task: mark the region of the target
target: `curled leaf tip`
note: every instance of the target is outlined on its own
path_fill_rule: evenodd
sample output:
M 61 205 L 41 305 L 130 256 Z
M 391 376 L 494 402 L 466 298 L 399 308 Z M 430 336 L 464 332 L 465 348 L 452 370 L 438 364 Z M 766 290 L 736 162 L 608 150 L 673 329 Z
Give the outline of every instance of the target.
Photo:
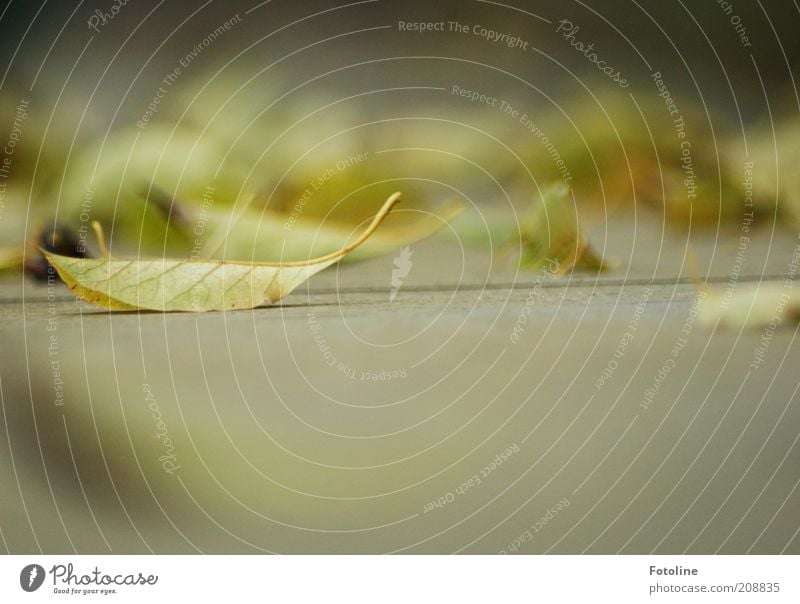
M 391 210 L 400 200 L 401 196 L 401 192 L 396 192 L 388 198 L 365 231 L 353 242 L 341 248 L 341 249 L 319 257 L 303 261 L 276 263 L 257 263 L 261 266 L 305 266 L 327 261 L 332 260 L 337 260 L 355 249 L 365 242 L 375 231 Z

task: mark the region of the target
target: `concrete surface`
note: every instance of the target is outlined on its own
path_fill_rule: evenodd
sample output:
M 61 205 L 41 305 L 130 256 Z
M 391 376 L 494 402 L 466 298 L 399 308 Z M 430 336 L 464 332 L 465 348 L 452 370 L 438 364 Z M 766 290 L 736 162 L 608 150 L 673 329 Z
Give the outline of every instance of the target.
M 35 285 L 10 276 L 0 284 L 0 385 L 2 396 L 0 545 L 12 553 L 234 552 L 349 553 L 384 552 L 547 553 L 800 553 L 800 429 L 797 327 L 786 322 L 768 338 L 762 365 L 751 369 L 755 349 L 764 344 L 764 330 L 701 326 L 695 321 L 696 273 L 725 288 L 734 269 L 740 282 L 783 279 L 797 242 L 793 233 L 764 231 L 755 236 L 737 266 L 737 233 L 692 237 L 663 231 L 657 222 L 640 217 L 591 234 L 592 244 L 615 263 L 615 270 L 601 276 L 576 273 L 562 280 L 539 279 L 490 260 L 486 250 L 465 248 L 446 236 L 414 245 L 411 270 L 391 303 L 392 256 L 336 268 L 319 275 L 275 307 L 223 314 L 104 313 L 74 300 L 62 285 Z

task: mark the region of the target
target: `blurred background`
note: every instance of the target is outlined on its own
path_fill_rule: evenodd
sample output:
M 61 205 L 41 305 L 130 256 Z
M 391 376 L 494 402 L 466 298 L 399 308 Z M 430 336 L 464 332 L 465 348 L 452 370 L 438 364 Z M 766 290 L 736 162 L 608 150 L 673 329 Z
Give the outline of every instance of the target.
M 409 203 L 428 204 L 452 193 L 433 181 L 448 182 L 456 172 L 464 193 L 481 201 L 526 205 L 550 182 L 564 178 L 576 191 L 576 203 L 600 210 L 594 225 L 634 199 L 685 225 L 691 200 L 694 222 L 714 225 L 741 212 L 728 193 L 742 194 L 742 160 L 758 159 L 758 204 L 770 211 L 776 205 L 774 134 L 796 127 L 797 96 L 793 77 L 799 50 L 793 29 L 798 11 L 793 2 L 688 5 L 607 2 L 600 8 L 580 3 L 504 6 L 487 2 L 425 2 L 274 3 L 82 3 L 45 6 L 35 2 L 10 2 L 3 12 L 4 106 L 11 116 L 22 99 L 30 102 L 24 142 L 16 152 L 7 196 L 29 198 L 47 219 L 76 224 L 88 194 L 94 217 L 119 230 L 116 245 L 164 244 L 160 215 L 143 200 L 196 204 L 208 187 L 214 187 L 217 208 L 250 199 L 279 211 L 294 207 L 308 183 L 344 156 L 372 153 L 356 170 L 340 170 L 317 190 L 306 211 L 326 213 L 332 205 L 348 216 L 368 213 L 403 179 Z M 688 199 L 674 119 L 685 120 L 694 194 Z M 443 30 L 406 31 L 402 23 L 440 24 Z M 597 61 L 624 81 L 624 88 L 599 69 Z M 453 95 L 453 86 L 479 96 Z M 465 33 L 451 30 L 457 22 L 468 26 Z M 173 253 L 187 245 L 179 239 Z

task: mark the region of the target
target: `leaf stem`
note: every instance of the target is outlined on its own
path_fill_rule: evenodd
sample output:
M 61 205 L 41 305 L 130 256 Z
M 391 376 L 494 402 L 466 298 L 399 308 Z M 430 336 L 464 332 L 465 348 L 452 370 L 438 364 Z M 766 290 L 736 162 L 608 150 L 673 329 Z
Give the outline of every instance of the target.
M 103 257 L 110 258 L 108 250 L 106 246 L 105 237 L 103 228 L 99 221 L 93 220 L 91 224 L 93 230 L 96 236 L 98 242 L 98 246 Z

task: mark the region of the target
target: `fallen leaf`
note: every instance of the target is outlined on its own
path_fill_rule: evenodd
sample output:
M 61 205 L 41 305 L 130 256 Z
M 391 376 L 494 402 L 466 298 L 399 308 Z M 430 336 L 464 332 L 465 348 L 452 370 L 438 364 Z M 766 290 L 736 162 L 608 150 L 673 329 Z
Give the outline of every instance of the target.
M 252 258 L 279 256 L 288 260 L 297 260 L 339 249 L 349 240 L 356 225 L 337 220 L 326 219 L 322 222 L 300 216 L 269 211 L 247 210 L 231 228 L 231 214 L 225 211 L 211 208 L 195 213 L 190 220 L 203 225 L 203 234 L 207 243 L 202 247 L 207 256 L 217 257 Z M 463 203 L 452 199 L 435 210 L 412 209 L 393 212 L 387 223 L 366 242 L 346 257 L 345 261 L 354 261 L 383 255 L 397 248 L 414 243 L 435 233 L 464 209 Z
M 149 260 L 105 258 L 99 259 L 71 258 L 42 251 L 75 295 L 88 302 L 111 310 L 204 311 L 254 308 L 265 302 L 274 303 L 284 297 L 314 274 L 333 264 L 367 240 L 399 199 L 400 193 L 395 193 L 387 201 L 361 236 L 351 244 L 324 256 L 305 261 L 276 263 L 234 262 L 214 260 L 190 261 L 179 259 L 153 259 Z
M 522 225 L 519 235 L 519 241 L 514 243 L 520 245 L 520 263 L 523 268 L 534 271 L 547 267 L 558 266 L 554 274 L 563 275 L 576 266 L 597 270 L 605 270 L 606 266 L 602 259 L 589 248 L 587 240 L 580 227 L 575 206 L 572 202 L 569 186 L 558 184 L 551 187 L 543 193 L 541 202 L 535 209 L 531 217 Z
M 536 166 L 537 177 L 541 182 L 558 181 L 569 183 L 574 191 L 582 217 L 590 213 L 607 218 L 612 212 L 633 212 L 633 204 L 654 213 L 655 217 L 680 230 L 702 226 L 715 227 L 722 220 L 733 223 L 741 217 L 741 209 L 736 202 L 740 197 L 725 194 L 737 190 L 742 171 L 720 184 L 720 150 L 727 143 L 722 136 L 715 139 L 710 130 L 707 117 L 701 106 L 687 98 L 681 99 L 678 111 L 672 116 L 662 96 L 645 94 L 633 96 L 622 89 L 599 91 L 597 96 L 567 98 L 557 106 L 518 120 L 523 127 L 502 140 L 515 142 L 520 135 L 528 138 L 521 154 L 523 162 L 516 166 L 508 162 L 511 172 L 502 182 L 529 182 L 526 166 Z M 683 138 L 686 133 L 692 133 L 690 154 Z
M 180 219 L 172 213 L 171 199 L 199 201 L 207 197 L 219 202 L 235 199 L 241 190 L 244 195 L 249 191 L 246 175 L 250 164 L 231 152 L 215 138 L 185 125 L 149 124 L 146 129 L 132 128 L 114 132 L 89 144 L 70 162 L 62 180 L 56 181 L 48 195 L 61 200 L 59 208 L 59 221 L 78 227 L 87 224 L 87 216 L 110 226 L 109 235 L 112 242 L 131 242 L 155 253 L 162 250 L 168 234 L 177 246 L 185 247 L 188 239 L 179 237 Z
M 776 216 L 795 230 L 800 226 L 800 173 L 797 169 L 800 153 L 797 142 L 800 131 L 800 120 L 794 118 L 782 120 L 774 125 L 766 122 L 754 130 L 754 137 L 748 136 L 749 144 L 746 149 L 735 147 L 728 149 L 729 161 L 729 172 L 732 178 L 742 179 L 743 167 L 749 167 L 749 183 L 752 187 L 751 197 L 757 221 L 761 218 L 765 225 L 770 223 Z M 741 139 L 736 141 L 741 147 Z
M 773 329 L 782 324 L 796 325 L 800 316 L 800 296 L 793 288 L 785 285 L 791 281 L 784 282 L 740 283 L 734 288 L 715 287 L 702 290 L 698 298 L 698 321 L 706 327 L 712 327 L 718 323 L 724 327 L 740 329 L 745 328 L 760 328 L 769 327 Z

